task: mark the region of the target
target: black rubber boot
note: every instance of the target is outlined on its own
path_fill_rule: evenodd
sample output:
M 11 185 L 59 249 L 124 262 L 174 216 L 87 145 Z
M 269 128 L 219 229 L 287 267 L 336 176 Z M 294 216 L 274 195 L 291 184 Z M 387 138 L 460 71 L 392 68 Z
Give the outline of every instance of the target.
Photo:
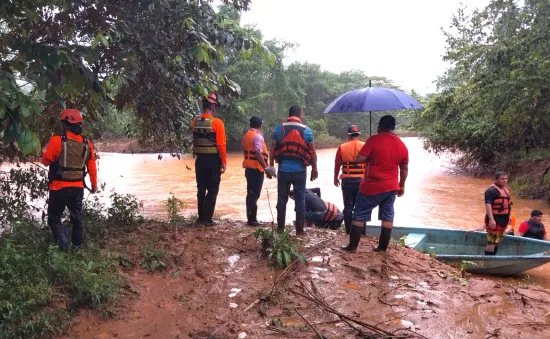
M 248 224 L 248 225 L 258 227 L 262 226 L 262 223 L 257 221 L 257 209 L 258 209 L 257 205 L 255 206 L 251 206 L 250 209 L 250 220 Z
M 352 225 L 350 233 L 350 237 L 349 244 L 341 246 L 341 249 L 352 252 L 356 251 L 360 241 L 362 233 L 363 227 Z
M 498 246 L 499 245 L 495 246 L 494 250 L 493 255 L 496 255 L 498 250 Z
M 485 251 L 485 255 L 495 255 L 496 254 L 496 250 L 495 252 L 490 252 L 486 250 Z
M 352 226 L 352 217 L 351 215 L 349 216 L 345 216 L 344 220 L 345 226 L 345 228 L 346 234 L 350 234 L 350 233 Z
M 280 232 L 284 231 L 285 227 L 286 219 L 286 211 L 282 213 L 279 210 L 277 213 L 277 231 Z
M 304 226 L 305 218 L 305 214 L 303 213 L 296 212 L 296 235 L 299 235 L 304 233 Z
M 218 222 L 213 220 L 214 211 L 215 211 L 216 200 L 205 201 L 205 219 L 206 217 L 205 224 L 207 226 L 214 226 L 218 225 Z
M 198 224 L 204 224 L 205 222 L 205 201 L 203 197 L 202 199 L 198 199 L 198 203 L 197 207 L 198 211 L 198 218 L 196 222 Z
M 374 248 L 375 253 L 376 252 L 385 252 L 387 249 L 389 245 L 391 238 L 392 229 L 383 227 L 381 229 L 381 233 L 379 239 L 379 243 L 378 247 Z

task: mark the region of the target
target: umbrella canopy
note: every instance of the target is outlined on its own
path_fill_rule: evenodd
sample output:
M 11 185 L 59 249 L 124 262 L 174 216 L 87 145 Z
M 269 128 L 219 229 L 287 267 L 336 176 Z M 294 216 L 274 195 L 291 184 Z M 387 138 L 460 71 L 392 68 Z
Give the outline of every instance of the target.
M 424 107 L 419 102 L 410 96 L 398 90 L 380 87 L 367 87 L 360 89 L 354 90 L 343 94 L 330 103 L 323 113 L 356 113 L 361 112 L 384 111 L 410 109 L 419 109 Z

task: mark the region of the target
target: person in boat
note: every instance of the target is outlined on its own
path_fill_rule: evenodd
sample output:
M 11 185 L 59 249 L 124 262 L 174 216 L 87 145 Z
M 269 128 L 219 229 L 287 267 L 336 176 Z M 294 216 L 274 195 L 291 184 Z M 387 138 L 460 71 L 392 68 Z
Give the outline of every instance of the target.
M 536 239 L 541 240 L 550 240 L 545 230 L 544 224 L 542 222 L 543 215 L 542 211 L 538 210 L 532 210 L 530 219 L 521 223 L 518 230 L 518 236 Z
M 409 161 L 408 150 L 402 140 L 394 132 L 396 125 L 396 119 L 390 115 L 385 115 L 380 120 L 378 126 L 378 134 L 370 137 L 362 147 L 356 159 L 356 163 L 366 163 L 366 174 L 360 185 L 360 190 L 357 196 L 352 219 L 349 244 L 341 246 L 343 250 L 354 252 L 357 248 L 366 223 L 371 220 L 372 209 L 379 206 L 379 213 L 378 217 L 382 224 L 378 247 L 374 248 L 374 252 L 385 252 L 390 242 L 393 224 L 395 199 L 404 195 L 405 191 L 405 184 L 408 174 L 408 165 Z
M 211 93 L 207 97 L 203 98 L 202 103 L 203 108 L 202 113 L 199 117 L 195 117 L 192 122 L 193 140 L 193 154 L 196 158 L 195 165 L 195 169 L 197 188 L 197 201 L 198 217 L 197 222 L 209 226 L 217 224 L 213 219 L 217 197 L 221 180 L 221 176 L 226 170 L 227 159 L 226 152 L 226 136 L 224 124 L 222 120 L 213 116 L 220 105 L 217 94 Z
M 334 173 L 334 184 L 337 188 L 341 184 L 344 206 L 343 212 L 346 234 L 349 234 L 351 230 L 352 217 L 356 199 L 359 189 L 361 183 L 365 174 L 366 163 L 356 163 L 356 157 L 363 146 L 365 142 L 360 141 L 359 137 L 361 133 L 359 129 L 356 125 L 349 125 L 347 132 L 347 142 L 338 147 L 335 158 Z
M 77 248 L 83 243 L 83 200 L 86 172 L 90 174 L 90 181 L 92 186 L 91 193 L 95 193 L 97 189 L 97 172 L 95 151 L 92 143 L 82 136 L 82 128 L 83 118 L 81 112 L 76 109 L 66 109 L 59 116 L 63 129 L 61 136 L 52 136 L 41 159 L 42 164 L 49 167 L 48 177 L 49 181 L 49 194 L 47 212 L 47 222 L 60 249 L 65 252 L 69 252 L 70 243 Z M 70 242 L 67 229 L 63 227 L 61 219 L 66 207 L 69 211 L 72 231 Z
M 305 219 L 307 227 L 311 227 L 314 225 L 320 228 L 329 228 L 335 230 L 339 229 L 344 219 L 344 215 L 334 204 L 325 201 L 321 199 L 319 188 L 305 189 Z M 289 194 L 290 198 L 294 200 L 294 191 L 290 190 Z
M 485 191 L 485 208 L 486 212 L 485 219 L 485 223 L 487 230 L 488 245 L 485 251 L 485 255 L 496 255 L 498 249 L 498 245 L 502 239 L 510 219 L 512 203 L 509 189 L 507 187 L 508 178 L 506 173 L 503 171 L 496 171 L 493 184 Z
M 284 230 L 286 218 L 286 206 L 289 198 L 290 186 L 292 185 L 294 190 L 296 221 L 296 235 L 300 235 L 304 233 L 305 210 L 305 195 L 307 175 L 306 168 L 311 165 L 311 181 L 315 180 L 318 176 L 317 161 L 313 135 L 311 129 L 302 123 L 303 112 L 301 107 L 297 105 L 292 105 L 289 110 L 289 113 L 287 121 L 278 125 L 273 132 L 269 158 L 270 167 L 273 167 L 275 160 L 279 163 L 277 179 L 278 179 L 277 226 L 278 231 Z
M 245 176 L 247 183 L 246 208 L 247 220 L 248 226 L 261 226 L 257 219 L 257 211 L 258 209 L 257 202 L 260 196 L 264 179 L 264 172 L 268 179 L 271 179 L 274 174 L 274 168 L 267 167 L 268 159 L 267 146 L 266 146 L 263 135 L 261 131 L 263 120 L 257 116 L 253 116 L 250 120 L 250 129 L 246 132 L 242 138 L 242 146 L 244 153 L 243 168 L 245 168 Z
M 516 222 L 516 218 L 513 212 L 510 215 L 510 219 L 506 229 L 504 232 L 504 235 L 509 235 L 513 236 L 514 234 L 514 229 Z M 485 223 L 485 219 L 483 219 L 483 222 L 481 226 L 477 228 L 474 228 L 473 231 L 486 231 L 487 229 L 487 227 Z

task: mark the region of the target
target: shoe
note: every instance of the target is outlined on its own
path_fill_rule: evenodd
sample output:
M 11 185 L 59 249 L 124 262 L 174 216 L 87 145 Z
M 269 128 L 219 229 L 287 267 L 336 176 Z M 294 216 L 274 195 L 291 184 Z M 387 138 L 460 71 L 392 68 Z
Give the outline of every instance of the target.
M 363 227 L 353 226 L 352 227 L 350 231 L 350 239 L 349 244 L 341 246 L 341 249 L 347 251 L 352 252 L 356 252 L 361 238 Z

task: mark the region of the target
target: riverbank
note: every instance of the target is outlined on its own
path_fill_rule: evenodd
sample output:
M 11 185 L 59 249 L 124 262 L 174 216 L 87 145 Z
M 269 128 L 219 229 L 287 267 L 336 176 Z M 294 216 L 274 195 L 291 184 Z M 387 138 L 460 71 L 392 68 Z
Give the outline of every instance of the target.
M 443 264 L 425 255 L 392 242 L 386 254 L 371 252 L 377 239 L 364 236 L 357 254 L 348 254 L 338 249 L 347 239 L 344 233 L 308 228 L 305 237 L 293 241 L 308 260 L 308 265 L 296 264 L 288 271 L 273 270 L 259 253 L 260 244 L 252 235 L 253 229 L 238 221 L 225 221 L 215 228 L 191 227 L 191 223 L 148 225 L 110 245 L 108 249 L 112 255 L 123 257 L 119 270 L 128 283 L 129 298 L 120 300 L 111 310 L 113 318 L 105 320 L 94 311 L 83 310 L 75 318 L 69 336 L 83 338 L 140 338 L 144 337 L 181 338 L 234 338 L 238 336 L 249 338 L 264 338 L 270 335 L 279 338 L 311 338 L 318 332 L 328 338 L 355 338 L 358 332 L 407 334 L 413 337 L 519 337 L 542 338 L 548 324 L 546 319 L 550 308 L 550 291 L 532 286 L 513 286 L 500 284 L 484 278 L 465 275 L 458 269 Z M 157 259 L 156 270 L 139 263 L 144 251 Z

